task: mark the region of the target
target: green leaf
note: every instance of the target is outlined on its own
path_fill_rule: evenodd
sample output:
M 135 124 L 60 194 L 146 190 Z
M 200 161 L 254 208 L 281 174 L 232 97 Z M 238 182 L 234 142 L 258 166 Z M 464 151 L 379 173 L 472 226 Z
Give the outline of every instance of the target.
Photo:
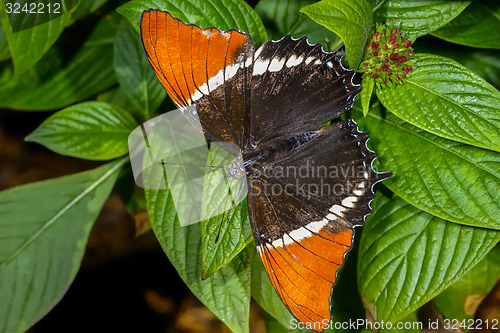
M 43 56 L 58 38 L 71 18 L 71 14 L 68 12 L 45 23 L 36 26 L 32 28 L 20 31 L 14 33 L 9 22 L 9 17 L 4 14 L 2 21 L 4 30 L 9 44 L 12 57 L 14 63 L 15 71 L 18 75 L 23 73 L 32 68 Z M 5 9 L 3 1 L 0 4 L 0 8 Z
M 279 322 L 284 328 L 289 328 L 293 317 L 284 305 L 272 285 L 254 245 L 249 244 L 251 264 L 251 294 L 254 299 L 265 311 Z
M 116 25 L 107 20 L 101 20 L 76 54 L 66 63 L 66 59 L 61 59 L 57 54 L 65 48 L 65 43 L 57 44 L 58 48 L 52 47 L 48 54 L 32 69 L 21 75 L 14 75 L 11 64 L 0 63 L 0 67 L 4 66 L 3 74 L 0 78 L 0 107 L 29 111 L 55 110 L 88 98 L 108 88 L 116 83 L 116 79 L 112 65 L 113 51 L 112 43 L 116 32 Z
M 248 216 L 247 201 L 245 200 L 233 208 L 230 213 L 229 222 L 227 218 L 227 214 L 217 216 L 201 222 L 202 244 L 202 259 L 203 277 L 205 278 L 211 275 L 228 263 L 252 241 L 252 235 L 249 227 Z
M 156 77 L 148 61 L 142 45 L 140 37 L 130 24 L 124 20 L 120 25 L 114 44 L 114 66 L 116 75 L 121 86 L 126 93 L 131 103 L 140 113 L 142 121 L 150 120 L 152 114 L 159 106 L 166 97 L 165 91 Z
M 362 90 L 360 95 L 361 99 L 361 103 L 363 111 L 363 116 L 364 114 L 365 118 L 368 113 L 370 105 L 370 101 L 373 93 L 373 90 L 375 86 L 375 79 L 368 77 L 364 77 L 362 81 Z
M 500 278 L 500 247 L 496 246 L 490 253 L 471 270 L 459 280 L 435 298 L 434 302 L 444 316 L 449 319 L 456 319 L 461 322 L 462 320 L 474 318 L 477 308 L 483 300 L 493 288 Z
M 413 126 L 383 110 L 378 102 L 371 108 L 367 118 L 362 117 L 360 107 L 355 104 L 353 115 L 361 129 L 370 134 L 369 146 L 377 152 L 378 156 L 373 165 L 380 170 L 393 172 L 393 176 L 384 181 L 385 185 L 409 203 L 416 207 L 446 220 L 463 224 L 488 228 L 500 229 L 500 154 L 438 137 Z
M 476 0 L 469 6 L 456 18 L 445 26 L 432 33 L 433 35 L 448 41 L 455 43 L 474 47 L 485 48 L 491 48 L 500 49 L 500 29 L 497 28 L 500 26 L 500 3 L 496 0 Z
M 80 158 L 92 160 L 108 160 L 125 155 L 128 151 L 128 136 L 138 125 L 131 115 L 122 109 L 102 102 L 85 102 L 68 107 L 54 114 L 44 121 L 36 130 L 26 137 L 25 141 L 37 142 L 60 154 Z
M 462 46 L 441 41 L 431 35 L 418 39 L 414 46 L 415 51 L 418 53 L 432 53 L 450 58 L 458 62 L 467 67 L 494 86 L 495 88 L 500 89 L 500 54 L 497 50 L 477 49 Z M 443 47 L 437 48 L 435 43 L 440 43 Z
M 0 62 L 11 58 L 10 51 L 6 37 L 5 32 L 3 28 L 3 25 L 0 24 Z
M 301 11 L 307 15 L 316 22 L 326 27 L 342 38 L 345 45 L 347 58 L 351 68 L 357 68 L 365 49 L 366 42 L 372 33 L 373 18 L 372 17 L 373 5 L 371 0 L 323 0 L 312 5 L 304 7 Z
M 232 28 L 249 33 L 252 37 L 255 43 L 256 47 L 267 40 L 265 28 L 259 16 L 247 3 L 242 0 L 138 0 L 134 0 L 119 7 L 117 11 L 128 19 L 136 30 L 139 31 L 140 19 L 143 11 L 154 8 L 170 12 L 170 14 L 186 23 L 195 24 L 203 28 L 211 27 L 215 27 L 221 30 L 227 30 Z
M 453 60 L 430 54 L 420 54 L 415 56 L 416 68 L 411 74 L 410 78 L 393 89 L 385 88 L 377 88 L 376 92 L 379 99 L 384 106 L 400 118 L 422 129 L 442 137 L 484 148 L 500 151 L 500 92 L 474 73 Z
M 314 0 L 260 0 L 255 8 L 256 11 L 262 19 L 265 25 L 268 29 L 268 34 L 271 39 L 278 40 L 287 35 L 291 35 L 296 38 L 307 36 L 308 40 L 311 44 L 322 44 L 326 50 L 329 50 L 331 45 L 339 38 L 334 33 L 324 27 L 319 25 L 304 14 L 300 12 L 300 9 L 315 2 Z
M 247 252 L 243 251 L 228 264 L 205 280 L 201 280 L 202 272 L 202 257 L 201 232 L 199 224 L 193 224 L 185 227 L 181 227 L 177 218 L 173 202 L 171 197 L 167 190 L 157 190 L 145 189 L 147 206 L 152 227 L 163 249 L 183 280 L 194 294 L 219 318 L 234 332 L 249 332 L 249 311 L 250 301 L 249 260 Z
M 358 275 L 358 283 L 367 313 L 377 321 L 396 321 L 406 316 L 430 300 L 444 289 L 459 279 L 490 251 L 500 239 L 500 231 L 466 226 L 448 222 L 424 212 L 412 206 L 397 196 L 379 191 L 372 205 L 375 213 L 369 217 L 363 231 L 359 252 Z
M 2 249 L 0 257 L 0 302 L 2 309 L 0 313 L 0 331 L 4 333 L 23 332 L 44 315 L 60 300 L 77 273 L 89 232 L 113 186 L 120 168 L 127 160 L 123 159 L 93 170 L 56 179 L 20 186 L 0 193 L 0 232 L 2 239 Z
M 417 1 L 411 0 L 388 0 L 381 3 L 374 13 L 374 21 L 381 23 L 392 24 L 398 27 L 412 35 L 418 37 L 434 31 L 448 23 L 461 13 L 472 1 L 440 0 L 421 0 Z

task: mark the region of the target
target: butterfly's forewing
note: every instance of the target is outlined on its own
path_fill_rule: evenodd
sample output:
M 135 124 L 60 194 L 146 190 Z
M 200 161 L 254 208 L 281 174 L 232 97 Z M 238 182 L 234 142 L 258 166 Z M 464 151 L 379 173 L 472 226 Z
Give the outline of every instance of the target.
M 253 41 L 247 34 L 234 30 L 223 32 L 214 28 L 202 29 L 193 25 L 188 25 L 173 17 L 169 13 L 156 10 L 148 10 L 143 13 L 141 21 L 141 36 L 148 59 L 157 77 L 175 104 L 181 108 L 196 103 L 197 115 L 186 114 L 187 118 L 197 116 L 204 132 L 211 140 L 218 142 L 229 142 L 241 145 L 243 140 L 244 122 L 244 112 L 249 109 L 249 105 L 251 69 L 254 50 Z
M 329 306 L 331 290 L 335 282 L 337 272 L 342 265 L 344 256 L 351 247 L 354 226 L 363 224 L 365 216 L 372 212 L 369 204 L 374 198 L 373 185 L 389 175 L 373 172 L 371 164 L 376 155 L 366 147 L 367 134 L 359 132 L 354 121 L 348 120 L 305 133 L 285 141 L 292 148 L 279 154 L 272 155 L 263 162 L 264 166 L 255 171 L 256 176 L 250 177 L 249 210 L 255 240 L 259 253 L 273 285 L 284 303 L 295 317 L 318 332 L 327 328 L 330 318 Z
M 265 43 L 256 51 L 253 71 L 251 105 L 251 137 L 257 144 L 266 142 L 275 137 L 285 137 L 291 134 L 316 129 L 323 124 L 338 117 L 342 113 L 351 108 L 355 97 L 360 92 L 361 87 L 352 83 L 354 71 L 344 69 L 340 62 L 340 56 L 334 53 L 325 53 L 320 45 L 310 45 L 305 37 L 298 39 L 294 39 L 289 35 L 277 42 L 271 41 Z

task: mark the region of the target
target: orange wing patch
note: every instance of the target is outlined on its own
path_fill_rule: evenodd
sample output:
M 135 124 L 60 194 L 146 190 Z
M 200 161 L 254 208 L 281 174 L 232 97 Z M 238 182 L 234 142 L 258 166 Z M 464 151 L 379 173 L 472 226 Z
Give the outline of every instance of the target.
M 288 241 L 269 244 L 263 244 L 258 248 L 261 259 L 273 285 L 285 305 L 295 317 L 306 325 L 310 329 L 321 332 L 327 328 L 330 321 L 330 297 L 332 288 L 335 282 L 337 271 L 342 267 L 344 254 L 351 248 L 353 231 L 345 229 L 338 233 L 325 231 L 324 229 L 317 233 L 297 241 L 287 237 Z
M 208 94 L 237 72 L 233 66 L 243 66 L 246 59 L 241 55 L 249 44 L 253 45 L 249 35 L 233 30 L 222 32 L 214 28 L 202 29 L 193 25 L 188 25 L 173 17 L 169 13 L 156 10 L 150 10 L 143 13 L 141 21 L 141 33 L 143 44 L 150 62 L 157 77 L 173 101 L 180 107 L 190 105 L 199 98 Z

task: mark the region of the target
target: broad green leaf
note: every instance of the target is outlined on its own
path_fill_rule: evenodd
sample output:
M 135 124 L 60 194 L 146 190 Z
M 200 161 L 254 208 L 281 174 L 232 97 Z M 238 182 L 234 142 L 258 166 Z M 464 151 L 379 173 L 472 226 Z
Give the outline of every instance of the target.
M 4 333 L 23 332 L 44 315 L 60 300 L 77 273 L 91 227 L 113 186 L 120 168 L 127 160 L 122 159 L 93 170 L 51 180 L 20 186 L 0 193 L 0 234 L 2 238 L 0 256 L 0 302 L 2 310 L 0 312 L 0 331 Z
M 65 44 L 61 43 L 57 49 L 51 48 L 52 53 L 47 54 L 34 68 L 21 75 L 14 75 L 11 64 L 5 64 L 4 73 L 0 79 L 0 107 L 29 111 L 55 110 L 88 98 L 108 88 L 116 83 L 116 79 L 112 65 L 113 51 L 112 43 L 116 32 L 116 25 L 107 20 L 101 20 L 94 29 L 92 33 L 82 46 L 66 64 L 66 59 L 58 58 L 58 49 L 65 49 Z
M 206 279 L 202 281 L 202 256 L 201 233 L 200 224 L 193 224 L 185 227 L 181 227 L 177 218 L 173 202 L 171 197 L 167 190 L 157 190 L 145 189 L 147 206 L 152 227 L 163 249 L 183 280 L 194 294 L 219 318 L 234 332 L 249 332 L 249 311 L 250 301 L 249 260 L 247 252 L 243 251 L 228 264 Z
M 36 142 L 43 145 L 59 154 L 92 160 L 108 160 L 125 155 L 128 151 L 128 137 L 131 131 L 137 127 L 137 123 L 131 115 L 122 109 L 102 102 L 85 102 L 68 107 L 54 114 L 44 121 L 36 130 L 26 137 L 26 141 Z
M 419 210 L 395 195 L 379 191 L 372 205 L 374 212 L 367 220 L 361 239 L 358 267 L 358 284 L 368 316 L 375 321 L 397 321 L 408 315 L 459 279 L 490 251 L 500 239 L 500 231 L 467 226 L 449 222 Z
M 139 112 L 142 121 L 150 120 L 152 114 L 158 107 L 166 97 L 165 91 L 156 77 L 146 57 L 139 34 L 132 28 L 128 22 L 124 20 L 120 25 L 114 44 L 114 64 L 115 72 L 121 87 L 126 92 L 131 103 Z
M 446 220 L 463 224 L 500 230 L 500 154 L 495 152 L 444 139 L 426 132 L 407 123 L 386 111 L 377 103 L 371 108 L 367 118 L 362 117 L 361 108 L 355 104 L 353 116 L 357 121 L 360 129 L 370 134 L 369 146 L 379 155 L 373 164 L 380 170 L 393 172 L 393 176 L 383 181 L 385 185 L 409 203 L 416 207 Z
M 227 214 L 217 216 L 201 222 L 202 244 L 202 259 L 203 276 L 207 277 L 211 275 L 228 263 L 251 242 L 252 236 L 249 225 L 247 203 L 245 199 L 244 201 L 237 205 L 231 210 L 228 222 Z
M 33 27 L 29 29 L 13 32 L 8 16 L 4 15 L 2 20 L 3 26 L 10 48 L 11 54 L 14 64 L 15 72 L 19 75 L 32 68 L 43 56 L 47 51 L 55 42 L 58 38 L 71 18 L 71 12 L 66 13 L 47 22 Z M 2 0 L 0 8 L 5 6 Z
M 491 48 L 500 49 L 500 3 L 496 0 L 476 0 L 469 6 L 456 18 L 443 27 L 432 33 L 435 36 L 451 42 L 474 47 L 485 48 Z
M 307 36 L 308 40 L 311 44 L 321 44 L 326 50 L 330 50 L 330 46 L 339 38 L 332 32 L 324 27 L 319 25 L 304 14 L 300 12 L 300 9 L 315 2 L 314 0 L 263 0 L 258 2 L 255 8 L 256 11 L 262 19 L 267 29 L 270 39 L 277 40 L 281 39 L 284 35 L 291 35 L 296 38 Z
M 483 300 L 493 288 L 500 278 L 500 247 L 496 246 L 492 251 L 471 270 L 458 281 L 444 291 L 434 299 L 436 305 L 444 316 L 449 319 L 456 319 L 461 322 L 462 320 L 474 318 L 477 308 Z
M 134 0 L 118 8 L 117 11 L 128 19 L 136 30 L 139 31 L 140 19 L 143 11 L 154 8 L 167 11 L 174 17 L 178 18 L 184 22 L 198 25 L 203 28 L 211 27 L 215 27 L 221 30 L 227 30 L 233 28 L 249 33 L 252 37 L 256 46 L 258 46 L 267 40 L 265 28 L 259 16 L 247 3 L 242 0 L 138 0 Z
M 374 13 L 374 21 L 381 23 L 392 24 L 413 36 L 421 36 L 438 29 L 452 20 L 462 12 L 472 1 L 440 0 L 388 0 L 380 3 L 380 5 Z
M 480 50 L 449 43 L 441 41 L 436 38 L 429 35 L 418 39 L 414 45 L 415 53 L 432 53 L 450 58 L 458 62 L 467 67 L 494 86 L 495 88 L 500 89 L 500 53 L 496 50 L 480 49 Z M 435 43 L 439 43 L 444 46 L 437 48 Z
M 215 272 L 232 260 L 237 254 L 243 250 L 252 239 L 252 234 L 249 227 L 247 201 L 247 184 L 245 178 L 238 180 L 227 176 L 226 172 L 205 173 L 203 188 L 203 202 L 208 203 L 202 211 L 203 216 L 214 216 L 206 220 L 201 221 L 202 245 L 202 258 L 203 278 L 207 277 Z M 225 166 L 234 161 L 234 156 L 215 144 L 210 146 L 210 153 L 207 157 L 206 165 L 219 166 Z
M 373 5 L 371 0 L 323 0 L 314 4 L 305 7 L 300 11 L 307 15 L 313 20 L 329 29 L 342 38 L 346 49 L 347 58 L 351 68 L 357 68 L 365 49 L 365 44 L 372 33 L 373 17 L 372 18 Z
M 254 244 L 249 244 L 251 264 L 251 291 L 252 297 L 265 311 L 279 322 L 283 327 L 290 328 L 290 324 L 293 317 L 284 305 L 273 287 L 256 250 Z
M 376 92 L 379 99 L 385 107 L 400 118 L 422 129 L 445 138 L 493 150 L 500 151 L 500 92 L 474 73 L 458 63 L 450 59 L 430 54 L 420 54 L 415 56 L 416 64 L 416 69 L 411 73 L 411 77 L 403 84 L 391 89 L 377 88 Z
M 375 85 L 375 79 L 373 78 L 368 77 L 364 77 L 362 81 L 362 90 L 360 95 L 362 108 L 363 110 L 363 114 L 365 117 L 368 113 L 370 105 L 370 101 L 372 96 Z
M 3 27 L 4 26 L 0 24 L 0 62 L 11 58 L 10 51 L 6 37 Z

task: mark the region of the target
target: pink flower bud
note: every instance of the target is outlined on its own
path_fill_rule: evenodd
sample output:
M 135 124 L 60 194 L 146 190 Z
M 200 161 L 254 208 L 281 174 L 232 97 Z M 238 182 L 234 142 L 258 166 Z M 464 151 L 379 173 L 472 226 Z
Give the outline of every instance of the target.
M 378 49 L 379 45 L 379 43 L 375 41 L 372 43 L 372 48 L 374 49 Z
M 399 55 L 397 54 L 391 54 L 390 59 L 394 61 L 397 61 L 399 59 Z
M 377 79 L 379 77 L 378 73 L 374 73 L 373 76 L 373 78 Z
M 378 51 L 373 51 L 373 53 L 372 53 L 374 57 L 377 57 L 379 53 Z
M 412 44 L 410 40 L 405 41 L 404 43 L 407 47 L 411 47 Z
M 399 56 L 399 62 L 401 62 L 402 63 L 407 61 L 409 59 L 405 56 L 401 56 L 400 58 Z
M 381 68 L 383 71 L 387 71 L 389 68 L 389 66 L 385 64 L 384 63 L 381 67 Z
M 392 34 L 397 34 L 399 31 L 398 27 L 397 29 L 396 27 L 393 31 L 392 29 Z
M 394 43 L 396 39 L 396 36 L 395 35 L 391 35 L 389 39 L 389 40 L 390 43 Z

